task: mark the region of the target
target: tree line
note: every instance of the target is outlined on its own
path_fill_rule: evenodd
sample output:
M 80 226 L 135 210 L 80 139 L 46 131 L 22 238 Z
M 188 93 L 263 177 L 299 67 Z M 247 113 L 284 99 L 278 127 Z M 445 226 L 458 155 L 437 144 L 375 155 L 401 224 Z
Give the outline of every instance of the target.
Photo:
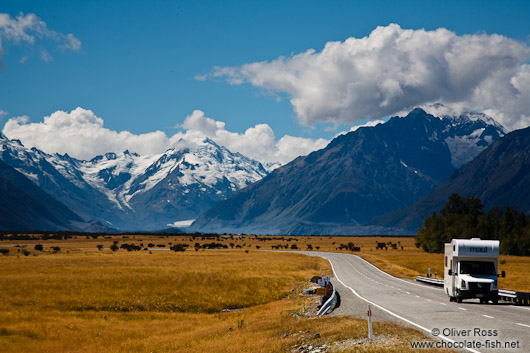
M 500 250 L 502 254 L 525 256 L 530 256 L 530 216 L 512 206 L 503 209 L 496 207 L 485 213 L 481 200 L 473 196 L 464 197 L 454 192 L 449 198 L 439 215 L 435 212 L 425 218 L 423 224 L 418 230 L 418 234 L 415 239 L 416 246 L 420 247 L 424 250 L 431 253 L 440 253 L 444 251 L 444 243 L 448 243 L 457 238 L 475 238 L 500 240 Z

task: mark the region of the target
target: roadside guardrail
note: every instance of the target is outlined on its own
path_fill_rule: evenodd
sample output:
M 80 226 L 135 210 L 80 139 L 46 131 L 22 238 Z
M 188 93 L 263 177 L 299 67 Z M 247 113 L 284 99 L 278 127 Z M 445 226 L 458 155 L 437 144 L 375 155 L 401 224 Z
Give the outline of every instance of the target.
M 530 293 L 525 292 L 521 292 L 506 290 L 499 289 L 498 293 L 499 295 L 499 299 L 521 305 L 530 305 Z M 430 277 L 417 276 L 416 281 L 422 282 L 437 286 L 444 286 L 444 280 L 438 279 L 428 278 Z
M 336 291 L 334 286 L 333 283 L 329 282 L 332 285 L 333 289 L 332 294 L 328 299 L 322 306 L 319 311 L 318 310 L 317 316 L 321 316 L 325 314 L 331 307 L 335 299 L 336 295 Z
M 530 293 L 523 292 L 519 292 L 507 290 L 499 290 L 499 298 L 502 300 L 512 302 L 516 304 L 523 305 L 530 305 Z
M 440 279 L 436 279 L 428 277 L 418 276 L 416 277 L 416 281 L 418 281 L 426 283 L 433 285 L 439 286 L 443 286 L 444 284 L 444 280 Z

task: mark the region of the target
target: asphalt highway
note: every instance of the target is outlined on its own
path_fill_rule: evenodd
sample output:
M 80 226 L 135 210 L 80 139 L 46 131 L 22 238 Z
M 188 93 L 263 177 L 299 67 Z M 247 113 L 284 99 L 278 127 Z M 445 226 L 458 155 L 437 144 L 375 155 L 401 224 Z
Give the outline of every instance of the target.
M 462 303 L 450 302 L 442 288 L 426 285 L 410 280 L 396 278 L 384 272 L 357 256 L 346 254 L 319 252 L 303 252 L 308 255 L 324 257 L 330 261 L 334 274 L 333 282 L 341 297 L 340 314 L 353 315 L 366 315 L 369 303 L 371 306 L 374 320 L 392 320 L 418 329 L 438 339 L 440 347 L 456 348 L 461 351 L 480 352 L 530 352 L 530 307 L 518 306 L 501 302 L 497 305 L 489 304 L 480 304 L 478 300 L 466 300 Z

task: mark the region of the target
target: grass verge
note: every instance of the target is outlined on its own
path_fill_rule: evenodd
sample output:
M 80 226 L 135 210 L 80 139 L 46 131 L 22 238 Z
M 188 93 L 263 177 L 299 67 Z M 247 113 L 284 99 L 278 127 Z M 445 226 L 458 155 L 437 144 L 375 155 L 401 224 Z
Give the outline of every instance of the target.
M 410 340 L 424 340 L 429 339 L 417 331 L 386 323 L 374 323 L 374 334 L 382 339 L 370 345 L 361 341 L 368 334 L 365 320 L 342 317 L 308 318 L 304 314 L 312 299 L 300 297 L 298 293 L 305 280 L 322 271 L 326 275 L 330 274 L 329 262 L 319 258 L 287 253 L 228 251 L 171 252 L 77 251 L 72 246 L 69 253 L 43 253 L 37 256 L 0 256 L 0 351 L 7 352 L 198 352 L 288 352 L 304 344 L 327 344 L 329 351 L 408 352 Z

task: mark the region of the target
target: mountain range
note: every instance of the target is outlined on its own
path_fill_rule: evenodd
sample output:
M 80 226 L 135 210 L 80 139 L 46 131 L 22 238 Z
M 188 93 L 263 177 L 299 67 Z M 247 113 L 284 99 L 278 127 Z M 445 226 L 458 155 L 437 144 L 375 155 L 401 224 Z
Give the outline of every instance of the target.
M 424 198 L 417 203 L 406 208 L 389 213 L 373 219 L 371 224 L 384 227 L 388 226 L 411 230 L 415 230 L 423 223 L 423 219 L 434 212 L 439 212 L 447 201 L 448 197 L 453 193 L 458 193 L 463 196 L 475 196 L 481 200 L 486 210 L 496 207 L 505 208 L 509 206 L 514 206 L 520 211 L 530 214 L 530 128 L 513 131 L 492 144 L 471 161 L 456 171 Z
M 25 229 L 105 231 L 109 229 L 143 231 L 159 230 L 197 218 L 188 231 L 266 234 L 338 234 L 414 234 L 425 216 L 442 208 L 450 193 L 457 192 L 464 196 L 472 195 L 481 198 L 486 208 L 513 205 L 529 213 L 530 130 L 526 129 L 507 134 L 505 129 L 484 113 L 468 112 L 455 116 L 434 116 L 417 107 L 404 117 L 394 117 L 379 125 L 356 128 L 351 132 L 339 135 L 324 148 L 295 160 L 270 172 L 258 162 L 220 146 L 211 140 L 182 140 L 164 153 L 143 156 L 127 151 L 102 155 L 89 160 L 82 160 L 59 154 L 49 154 L 35 148 L 26 148 L 19 140 L 11 140 L 0 134 L 0 229 Z
M 277 169 L 261 180 L 241 190 L 229 198 L 216 204 L 193 223 L 190 230 L 244 233 L 273 234 L 411 234 L 411 229 L 384 228 L 373 225 L 367 225 L 372 218 L 413 204 L 421 199 L 459 167 L 473 159 L 491 143 L 500 139 L 506 132 L 503 127 L 482 113 L 465 113 L 458 116 L 435 117 L 418 108 L 403 117 L 394 117 L 385 123 L 372 127 L 362 127 L 332 140 L 327 147 L 295 160 Z
M 48 154 L 35 148 L 25 148 L 19 140 L 11 140 L 0 134 L 0 159 L 30 180 L 43 191 L 63 205 L 78 217 L 77 221 L 100 221 L 104 226 L 122 230 L 155 230 L 164 229 L 175 222 L 193 219 L 217 202 L 230 196 L 238 190 L 263 177 L 268 173 L 260 163 L 237 153 L 233 153 L 209 139 L 189 141 L 185 140 L 179 141 L 176 147 L 159 154 L 141 156 L 127 151 L 118 154 L 110 153 L 86 161 L 59 154 Z M 76 217 L 65 217 L 66 222 Z
M 79 229 L 74 224 L 80 225 L 83 221 L 80 217 L 45 192 L 22 174 L 0 160 L 0 229 L 12 230 L 11 229 L 27 231 L 40 229 L 51 230 L 56 230 Z

